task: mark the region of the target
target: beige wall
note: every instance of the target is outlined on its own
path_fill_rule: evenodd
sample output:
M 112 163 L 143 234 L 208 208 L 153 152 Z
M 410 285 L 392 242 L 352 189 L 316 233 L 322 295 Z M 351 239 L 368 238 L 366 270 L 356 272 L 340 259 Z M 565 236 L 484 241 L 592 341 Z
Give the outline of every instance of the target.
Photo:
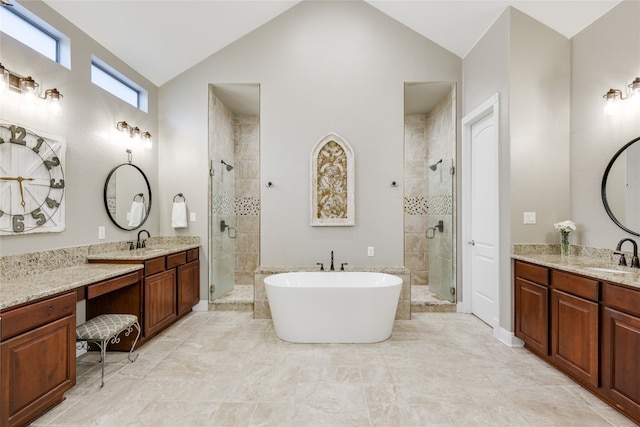
M 158 186 L 158 165 L 157 88 L 42 2 L 30 1 L 22 4 L 71 39 L 71 69 L 58 65 L 3 33 L 0 33 L 1 59 L 2 65 L 21 75 L 31 75 L 44 89 L 56 87 L 63 95 L 62 112 L 56 116 L 48 116 L 40 112 L 28 113 L 0 99 L 0 118 L 29 128 L 64 137 L 66 141 L 66 228 L 64 232 L 8 236 L 0 237 L 1 254 L 6 255 L 111 241 L 135 240 L 137 232 L 120 231 L 109 219 L 103 201 L 104 182 L 112 168 L 127 161 L 126 149 L 120 142 L 115 129 L 116 122 L 124 120 L 150 132 L 154 138 L 154 148 L 150 151 L 133 147 L 133 162 L 145 172 L 150 182 L 153 196 L 151 214 L 144 226 L 153 236 L 158 235 L 160 212 L 171 207 L 159 203 L 161 192 Z M 90 81 L 91 54 L 94 54 L 149 91 L 149 112 L 145 113 L 129 105 L 94 85 Z M 97 240 L 99 226 L 106 226 L 106 240 Z
M 463 66 L 464 82 L 464 110 L 467 114 L 496 92 L 500 98 L 500 134 L 499 138 L 500 164 L 500 273 L 499 324 L 507 331 L 512 331 L 512 291 L 510 253 L 512 244 L 521 242 L 534 243 L 546 242 L 554 244 L 553 224 L 569 215 L 569 175 L 567 171 L 569 163 L 569 75 L 570 44 L 566 38 L 513 8 L 508 8 L 465 59 Z M 537 212 L 538 225 L 522 225 L 522 213 L 526 211 Z
M 403 173 L 403 101 L 404 81 L 443 81 L 460 82 L 461 59 L 362 2 L 303 2 L 164 85 L 160 90 L 160 118 L 163 149 L 160 155 L 161 184 L 169 194 L 188 185 L 195 201 L 191 206 L 202 219 L 207 209 L 207 84 L 260 83 L 261 209 L 261 265 L 313 265 L 317 262 L 328 263 L 330 251 L 334 250 L 336 263 L 347 262 L 351 265 L 403 265 L 403 189 L 389 186 L 392 181 L 401 182 Z M 355 151 L 356 223 L 355 227 L 310 227 L 310 154 L 315 144 L 329 132 L 338 133 L 348 141 Z M 207 234 L 206 222 L 198 221 L 190 230 L 204 238 Z M 367 246 L 375 246 L 375 257 L 367 257 Z M 274 188 L 266 190 L 263 183 L 274 182 Z M 203 283 L 206 287 L 205 267 L 203 262 Z
M 627 237 L 640 241 L 639 237 L 625 232 L 614 224 L 606 214 L 600 196 L 600 187 L 605 168 L 613 155 L 626 143 L 640 135 L 640 108 L 634 110 L 626 101 L 618 115 L 609 118 L 603 114 L 604 101 L 602 97 L 609 88 L 625 89 L 640 73 L 640 1 L 624 1 L 572 39 L 571 122 L 571 217 L 578 224 L 574 239 L 575 243 L 613 250 L 620 239 Z

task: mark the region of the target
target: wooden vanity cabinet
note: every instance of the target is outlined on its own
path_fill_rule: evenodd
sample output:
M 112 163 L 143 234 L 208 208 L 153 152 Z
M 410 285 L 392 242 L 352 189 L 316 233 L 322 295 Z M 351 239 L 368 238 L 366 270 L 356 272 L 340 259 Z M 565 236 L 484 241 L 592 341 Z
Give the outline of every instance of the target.
M 616 407 L 640 422 L 640 291 L 609 283 L 603 283 L 602 352 L 602 388 L 608 397 L 614 401 Z
M 147 338 L 157 333 L 176 320 L 177 316 L 176 303 L 176 269 L 170 269 L 145 277 L 144 283 L 144 303 L 145 307 L 144 326 L 145 335 Z
M 599 382 L 599 307 L 598 303 L 599 289 L 599 281 L 556 270 L 551 271 L 551 351 L 550 355 L 554 362 L 578 380 L 585 381 L 597 387 Z
M 75 338 L 76 316 L 76 292 L 74 291 L 1 312 L 0 359 L 0 425 L 5 426 L 25 425 L 64 399 L 64 392 L 70 389 L 76 382 Z
M 182 316 L 191 311 L 193 307 L 199 302 L 199 294 L 200 290 L 199 275 L 200 266 L 199 259 L 199 251 L 197 248 L 186 251 L 186 264 L 177 267 L 177 304 L 178 316 Z
M 549 269 L 544 267 L 515 260 L 514 264 L 515 304 L 515 335 L 522 340 L 529 349 L 543 356 L 547 356 L 549 352 L 549 316 L 548 312 L 549 304 Z

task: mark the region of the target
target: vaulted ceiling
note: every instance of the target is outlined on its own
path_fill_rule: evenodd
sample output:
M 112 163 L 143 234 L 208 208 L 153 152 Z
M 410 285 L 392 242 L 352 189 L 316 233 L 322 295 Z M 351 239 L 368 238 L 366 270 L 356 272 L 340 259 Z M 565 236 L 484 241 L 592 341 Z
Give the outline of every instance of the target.
M 159 86 L 296 5 L 300 1 L 286 0 L 225 1 L 219 0 L 84 0 L 43 0 L 51 7 L 155 84 Z M 389 16 L 458 56 L 463 58 L 508 6 L 512 6 L 555 30 L 568 38 L 572 37 L 620 2 L 619 0 L 489 0 L 341 0 L 346 1 L 364 1 Z

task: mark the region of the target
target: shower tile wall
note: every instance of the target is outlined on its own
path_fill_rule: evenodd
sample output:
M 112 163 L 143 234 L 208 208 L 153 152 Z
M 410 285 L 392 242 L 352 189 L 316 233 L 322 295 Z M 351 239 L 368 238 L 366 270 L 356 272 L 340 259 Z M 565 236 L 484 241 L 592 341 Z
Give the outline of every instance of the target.
M 237 226 L 237 235 L 235 251 L 235 284 L 254 285 L 254 273 L 259 265 L 259 255 L 260 197 L 259 124 L 259 118 L 255 116 L 248 116 L 240 115 L 235 117 L 234 123 L 235 139 L 235 195 L 234 208 Z

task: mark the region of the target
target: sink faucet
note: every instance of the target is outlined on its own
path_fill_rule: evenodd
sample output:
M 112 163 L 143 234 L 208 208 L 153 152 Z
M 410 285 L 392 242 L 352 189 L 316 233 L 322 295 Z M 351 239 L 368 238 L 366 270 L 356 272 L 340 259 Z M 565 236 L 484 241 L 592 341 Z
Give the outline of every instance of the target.
M 335 271 L 334 264 L 334 251 L 331 251 L 331 256 L 330 271 Z
M 621 247 L 624 242 L 628 241 L 632 243 L 633 247 L 633 255 L 631 263 L 631 267 L 640 268 L 640 262 L 638 256 L 638 245 L 634 240 L 629 238 L 625 238 L 618 242 L 616 249 L 614 252 L 614 254 L 620 255 L 619 265 L 627 266 L 625 255 L 621 250 Z
M 141 233 L 145 232 L 147 234 L 147 238 L 150 238 L 150 233 L 146 230 L 144 229 L 138 232 L 137 239 L 136 248 L 145 248 L 146 246 L 146 239 L 145 239 L 141 241 L 140 238 Z

